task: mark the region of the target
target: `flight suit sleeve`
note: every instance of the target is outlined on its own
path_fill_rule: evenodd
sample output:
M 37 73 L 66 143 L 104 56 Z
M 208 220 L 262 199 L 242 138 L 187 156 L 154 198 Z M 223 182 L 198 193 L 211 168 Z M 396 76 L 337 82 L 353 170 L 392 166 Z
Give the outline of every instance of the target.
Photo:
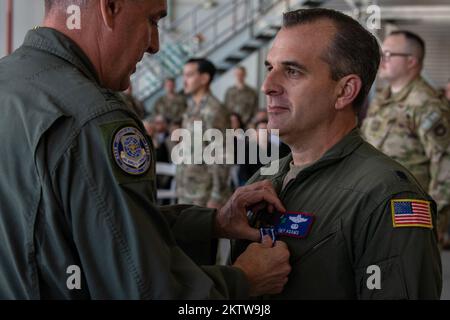
M 355 280 L 358 299 L 440 299 L 442 287 L 442 270 L 439 250 L 437 244 L 437 236 L 435 227 L 436 219 L 436 208 L 434 202 L 424 201 L 423 198 L 413 193 L 401 193 L 383 202 L 370 214 L 355 241 L 356 245 L 355 256 Z M 409 226 L 407 221 L 399 215 L 404 205 L 410 203 L 429 204 L 432 220 L 432 227 L 428 226 L 426 222 L 418 223 L 414 226 Z
M 72 238 L 81 262 L 81 270 L 92 299 L 198 299 L 247 298 L 248 284 L 244 274 L 238 268 L 228 267 L 200 267 L 191 260 L 178 245 L 172 231 L 183 233 L 190 227 L 194 230 L 190 233 L 194 240 L 199 240 L 200 229 L 206 239 L 211 236 L 210 228 L 211 217 L 200 220 L 200 226 L 196 226 L 187 219 L 188 215 L 195 216 L 191 208 L 185 208 L 177 214 L 172 210 L 172 215 L 164 217 L 154 204 L 154 172 L 146 161 L 152 161 L 152 152 L 148 153 L 142 127 L 122 112 L 111 112 L 87 123 L 76 136 L 52 173 L 52 180 L 70 229 Z M 179 223 L 186 223 L 185 227 L 181 227 Z
M 164 206 L 160 207 L 160 211 L 168 223 L 175 237 L 178 246 L 198 265 L 214 265 L 216 260 L 217 250 L 217 240 L 213 232 L 214 224 L 217 211 L 213 209 L 204 208 L 191 205 L 175 205 L 171 206 Z
M 427 156 L 430 160 L 430 167 L 429 171 L 430 177 L 430 183 L 428 187 L 428 191 L 437 204 L 439 214 L 448 214 L 450 210 L 450 114 L 441 103 L 438 99 L 428 103 L 426 108 L 416 114 L 416 123 L 418 135 L 421 142 L 424 147 Z

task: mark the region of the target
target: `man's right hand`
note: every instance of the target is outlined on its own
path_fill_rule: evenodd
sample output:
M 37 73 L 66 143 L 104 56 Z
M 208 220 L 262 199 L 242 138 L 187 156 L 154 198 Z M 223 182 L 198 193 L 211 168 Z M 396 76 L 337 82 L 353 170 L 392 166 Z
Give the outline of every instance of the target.
M 248 220 L 247 211 L 251 209 L 255 213 L 266 207 L 269 214 L 275 211 L 282 212 L 286 211 L 270 181 L 266 180 L 238 188 L 233 195 L 222 208 L 218 212 L 216 216 L 215 227 L 215 235 L 220 238 L 237 239 L 244 239 L 252 241 L 259 241 L 260 235 L 259 230 L 251 227 Z
M 243 254 L 239 256 L 233 266 L 241 269 L 246 275 L 250 285 L 250 296 L 258 296 L 266 294 L 276 294 L 281 293 L 288 280 L 288 276 L 291 270 L 289 259 L 290 254 L 286 244 L 281 241 L 276 241 L 275 246 L 272 247 L 273 242 L 269 236 L 264 236 L 262 243 L 252 243 Z

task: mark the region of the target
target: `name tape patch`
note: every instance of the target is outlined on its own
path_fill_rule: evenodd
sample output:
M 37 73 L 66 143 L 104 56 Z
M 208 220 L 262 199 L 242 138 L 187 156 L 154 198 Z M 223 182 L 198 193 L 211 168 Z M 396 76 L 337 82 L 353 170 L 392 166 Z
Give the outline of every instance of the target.
M 306 238 L 309 234 L 311 230 L 315 217 L 313 214 L 305 213 L 287 212 L 281 216 L 279 222 L 275 228 L 276 235 L 280 236 L 284 236 L 298 238 Z

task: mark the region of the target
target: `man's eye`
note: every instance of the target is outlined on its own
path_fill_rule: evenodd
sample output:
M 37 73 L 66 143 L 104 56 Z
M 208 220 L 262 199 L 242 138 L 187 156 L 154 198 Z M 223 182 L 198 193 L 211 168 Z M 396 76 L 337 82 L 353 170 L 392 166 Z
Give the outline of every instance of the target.
M 290 68 L 288 69 L 286 70 L 288 71 L 286 71 L 289 76 L 293 76 L 296 77 L 301 75 L 301 72 L 299 70 Z

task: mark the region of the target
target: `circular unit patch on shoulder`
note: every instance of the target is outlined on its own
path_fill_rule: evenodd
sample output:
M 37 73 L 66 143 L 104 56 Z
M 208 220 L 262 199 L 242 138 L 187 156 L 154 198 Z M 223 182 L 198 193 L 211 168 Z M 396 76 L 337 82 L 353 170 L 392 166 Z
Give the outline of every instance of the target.
M 447 129 L 444 125 L 444 123 L 443 125 L 442 123 L 437 126 L 436 127 L 434 130 L 434 134 L 438 137 L 443 137 L 447 135 Z
M 128 174 L 138 176 L 146 173 L 150 167 L 151 161 L 151 156 L 149 144 L 143 134 L 135 127 L 125 127 L 116 132 L 113 141 L 112 150 L 114 159 L 119 168 Z

